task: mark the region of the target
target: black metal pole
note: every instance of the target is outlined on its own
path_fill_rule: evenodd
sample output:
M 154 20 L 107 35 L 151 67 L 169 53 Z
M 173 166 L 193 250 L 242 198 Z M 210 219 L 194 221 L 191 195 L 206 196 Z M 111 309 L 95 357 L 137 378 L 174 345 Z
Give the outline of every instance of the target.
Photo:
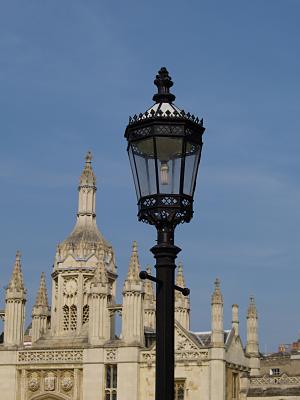
M 163 227 L 157 229 L 157 245 L 150 249 L 156 260 L 156 277 L 158 282 L 156 286 L 156 373 L 155 400 L 174 400 L 174 296 L 175 260 L 181 249 L 174 245 L 174 227 Z

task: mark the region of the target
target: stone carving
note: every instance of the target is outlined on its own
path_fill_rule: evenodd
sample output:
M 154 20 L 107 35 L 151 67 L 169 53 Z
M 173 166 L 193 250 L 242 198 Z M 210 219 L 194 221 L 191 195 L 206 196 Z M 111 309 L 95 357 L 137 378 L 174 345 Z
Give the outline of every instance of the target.
M 117 350 L 115 349 L 107 349 L 105 353 L 106 361 L 115 361 L 117 358 Z
M 153 365 L 151 364 L 155 364 L 155 353 L 144 352 L 143 354 L 142 352 L 142 361 L 147 363 L 147 366 L 150 367 Z
M 176 326 L 175 331 L 175 361 L 188 360 L 196 360 L 198 362 L 204 359 L 208 359 L 209 353 L 208 355 L 208 350 L 200 350 L 198 346 L 179 329 Z
M 55 389 L 56 381 L 56 377 L 54 373 L 52 372 L 48 372 L 44 379 L 44 387 L 45 391 L 54 391 Z
M 83 289 L 84 293 L 88 293 L 90 292 L 91 282 L 91 277 L 85 277 L 84 280 Z
M 38 373 L 34 372 L 31 374 L 30 374 L 28 382 L 28 389 L 33 392 L 37 391 L 39 389 L 40 385 L 40 379 Z
M 71 297 L 76 295 L 78 287 L 76 279 L 72 278 L 68 278 L 70 279 L 66 279 L 64 283 L 64 293 L 67 297 Z
M 178 361 L 185 361 L 196 360 L 198 363 L 209 358 L 209 352 L 206 350 L 200 350 L 196 351 L 188 351 L 176 352 L 175 355 L 175 360 Z M 142 357 L 142 362 L 143 362 L 147 363 L 148 367 L 155 363 L 155 352 L 143 352 L 141 353 Z
M 65 372 L 67 373 L 64 373 L 61 379 L 61 386 L 64 391 L 70 391 L 72 389 L 73 385 L 73 375 L 69 372 Z
M 175 341 L 175 346 L 176 352 L 185 351 L 195 351 L 197 352 L 199 350 L 197 346 L 190 340 L 181 332 L 177 329 L 176 328 Z
M 285 373 L 280 376 L 275 376 L 265 375 L 261 377 L 256 377 L 250 378 L 250 384 L 254 386 L 276 385 L 291 385 L 300 384 L 300 376 L 289 376 Z
M 83 362 L 83 350 L 55 350 L 51 351 L 45 350 L 45 351 L 42 350 L 38 351 L 18 351 L 18 363 L 32 363 L 55 362 Z

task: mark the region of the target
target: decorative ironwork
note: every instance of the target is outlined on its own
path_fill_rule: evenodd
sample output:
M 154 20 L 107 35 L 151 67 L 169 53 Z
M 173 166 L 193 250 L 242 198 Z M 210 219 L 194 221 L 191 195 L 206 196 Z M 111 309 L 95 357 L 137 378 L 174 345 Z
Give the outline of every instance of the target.
M 167 223 L 174 226 L 180 223 L 187 222 L 191 220 L 193 213 L 193 200 L 191 196 L 181 195 L 169 195 L 171 194 L 164 195 L 158 195 L 141 197 L 138 203 L 139 210 L 138 214 L 139 220 L 154 225 L 158 225 L 162 223 Z
M 171 111 L 169 110 L 164 111 L 160 110 L 156 111 L 152 110 L 149 112 L 140 113 L 139 115 L 134 115 L 133 117 L 129 116 L 129 125 L 132 125 L 138 122 L 143 121 L 150 120 L 159 118 L 166 119 L 178 119 L 182 120 L 183 119 L 194 123 L 195 124 L 199 125 L 199 127 L 203 127 L 203 119 L 204 118 L 200 119 L 192 114 L 192 115 L 189 113 L 185 113 L 184 109 L 180 113 L 175 109 Z
M 171 116 L 158 117 L 147 119 L 149 118 L 142 118 L 133 122 L 129 123 L 125 134 L 132 140 L 136 140 L 143 139 L 148 137 L 159 136 L 166 137 L 164 136 L 181 137 L 190 137 L 194 139 L 197 143 L 201 141 L 201 137 L 205 129 L 203 126 L 203 121 L 198 123 L 192 120 L 186 119 L 181 117 L 180 114 L 175 118 L 172 118 L 172 113 Z

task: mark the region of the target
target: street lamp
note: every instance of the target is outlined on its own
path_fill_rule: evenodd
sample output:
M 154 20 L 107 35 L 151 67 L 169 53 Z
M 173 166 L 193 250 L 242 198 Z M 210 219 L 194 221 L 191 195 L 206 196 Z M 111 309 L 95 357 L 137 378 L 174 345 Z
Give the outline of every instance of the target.
M 138 220 L 154 225 L 157 229 L 157 244 L 151 250 L 156 260 L 156 277 L 150 277 L 144 270 L 140 275 L 142 279 L 153 279 L 156 283 L 156 400 L 173 400 L 174 394 L 174 289 L 181 290 L 185 296 L 190 292 L 187 288 L 183 289 L 174 285 L 175 267 L 175 259 L 180 250 L 174 243 L 174 229 L 180 223 L 189 222 L 193 215 L 193 199 L 202 146 L 202 136 L 204 132 L 203 121 L 194 116 L 181 110 L 173 103 L 175 97 L 170 91 L 173 83 L 166 68 L 161 68 L 153 83 L 157 86 L 158 91 L 153 97 L 155 104 L 145 112 L 129 118 L 129 123 L 124 134 L 128 142 L 127 149 L 133 175 L 138 202 Z

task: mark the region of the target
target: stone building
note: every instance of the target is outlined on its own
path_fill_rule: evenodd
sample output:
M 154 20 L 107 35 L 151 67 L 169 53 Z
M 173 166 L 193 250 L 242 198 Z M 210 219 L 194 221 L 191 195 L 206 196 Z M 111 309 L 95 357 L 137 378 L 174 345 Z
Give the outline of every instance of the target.
M 278 351 L 279 352 L 262 355 L 261 354 L 259 375 L 251 377 L 249 383 L 248 397 L 252 400 L 260 399 L 269 400 L 300 400 L 300 339 L 290 345 L 280 345 Z
M 57 246 L 52 274 L 51 307 L 48 300 L 45 278 L 43 272 L 32 312 L 31 329 L 24 333 L 25 308 L 27 295 L 21 265 L 21 254 L 17 253 L 11 279 L 5 291 L 5 310 L 0 314 L 4 319 L 4 338 L 0 348 L 0 377 L 1 399 L 10 400 L 154 400 L 155 358 L 155 292 L 150 281 L 144 282 L 139 279 L 140 266 L 136 241 L 133 243 L 127 276 L 123 286 L 122 304 L 116 304 L 116 284 L 117 274 L 114 249 L 103 236 L 96 224 L 96 180 L 91 163 L 92 154 L 88 153 L 80 180 L 77 218 L 75 226 L 69 237 Z M 245 349 L 239 335 L 238 305 L 232 306 L 232 326 L 225 331 L 223 320 L 223 299 L 220 282 L 216 280 L 211 300 L 211 330 L 195 332 L 190 330 L 190 301 L 180 293 L 176 291 L 175 306 L 176 321 L 175 332 L 175 400 L 229 400 L 246 399 L 250 377 L 259 374 L 260 362 L 257 328 L 257 315 L 254 299 L 251 297 L 247 317 L 247 341 Z M 185 287 L 183 266 L 179 263 L 176 280 L 177 285 Z M 115 313 L 122 315 L 121 335 L 117 337 L 115 331 Z

